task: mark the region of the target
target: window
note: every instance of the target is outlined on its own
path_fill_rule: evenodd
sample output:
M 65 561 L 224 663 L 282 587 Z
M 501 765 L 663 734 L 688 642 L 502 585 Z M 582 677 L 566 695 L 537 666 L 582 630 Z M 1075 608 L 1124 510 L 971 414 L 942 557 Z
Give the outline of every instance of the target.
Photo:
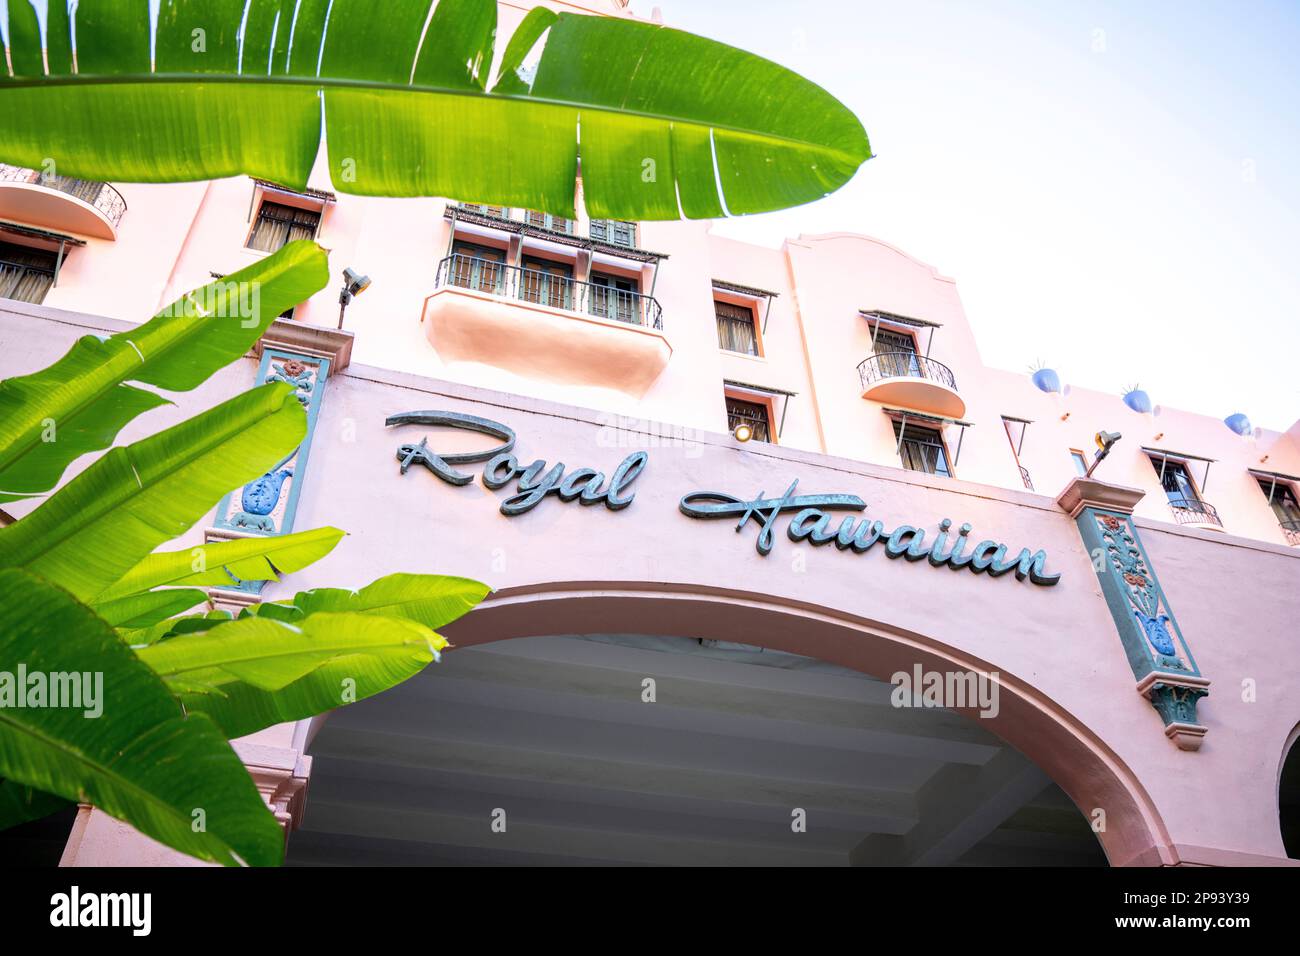
M 887 377 L 907 376 L 920 377 L 920 370 L 915 339 L 911 334 L 885 329 L 878 329 L 875 337 L 874 354 L 878 357 L 876 361 L 882 376 Z
M 525 257 L 519 279 L 519 297 L 527 301 L 567 310 L 572 308 L 573 286 L 573 269 L 572 264 Z
M 920 425 L 910 420 L 905 423 L 896 419 L 893 422 L 895 437 L 899 444 L 899 453 L 903 467 L 910 470 L 948 477 L 952 476 L 942 435 L 938 430 Z
M 731 396 L 726 396 L 726 405 L 729 430 L 733 430 L 740 424 L 749 424 L 753 431 L 753 440 L 771 442 L 771 432 L 769 410 L 766 404 L 739 399 Z
M 534 210 L 528 210 L 526 216 L 527 224 L 534 227 L 546 229 L 567 234 L 573 234 L 573 222 L 569 219 Z
M 504 292 L 505 266 L 505 250 L 458 241 L 453 245 L 453 253 L 448 263 L 448 273 L 446 280 L 449 284 L 478 291 L 500 294 Z
M 466 211 L 477 213 L 504 219 L 508 217 L 506 207 L 471 203 L 460 203 L 459 207 Z
M 1288 543 L 1293 546 L 1300 545 L 1300 504 L 1291 485 L 1269 478 L 1258 478 L 1259 485 L 1276 517 Z
M 1020 461 L 1020 454 L 1027 429 L 1030 422 L 1026 420 L 1003 415 L 1002 419 L 1010 447 L 1024 486 L 1029 491 L 1035 491 L 1030 474 Z
M 760 353 L 757 328 L 754 311 L 749 307 L 722 301 L 714 300 L 719 346 L 723 349 L 757 357 Z
M 29 303 L 40 304 L 53 284 L 57 256 L 55 252 L 0 241 L 0 298 L 7 298 Z
M 1070 455 L 1078 476 L 1086 476 L 1089 468 L 1089 464 L 1083 452 L 1076 450 L 1071 450 Z
M 315 238 L 322 217 L 319 210 L 308 210 L 264 200 L 258 210 L 257 219 L 246 243 L 247 247 L 266 252 L 275 252 L 291 241 Z
M 636 223 L 616 220 L 592 220 L 590 224 L 590 239 L 601 241 L 614 245 L 630 248 L 636 248 Z
M 1160 476 L 1163 488 L 1170 502 L 1175 505 L 1190 504 L 1198 504 L 1200 500 L 1195 484 L 1184 463 L 1176 461 L 1151 458 L 1152 464 Z
M 639 294 L 639 282 L 635 279 L 594 272 L 590 276 L 589 310 L 591 314 L 613 320 L 634 324 L 644 324 L 641 313 L 641 298 Z

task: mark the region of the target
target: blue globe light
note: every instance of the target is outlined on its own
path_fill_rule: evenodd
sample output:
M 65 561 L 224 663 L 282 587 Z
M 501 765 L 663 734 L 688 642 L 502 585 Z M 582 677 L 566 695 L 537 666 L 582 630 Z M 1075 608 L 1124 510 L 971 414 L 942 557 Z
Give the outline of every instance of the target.
M 1038 389 L 1046 393 L 1061 393 L 1061 386 L 1059 376 L 1055 370 L 1048 368 L 1042 368 L 1033 373 L 1031 380 Z
M 1140 389 L 1134 389 L 1124 394 L 1123 399 L 1124 403 L 1132 410 L 1141 414 L 1147 414 L 1152 412 L 1153 406 L 1152 402 L 1148 394 L 1144 391 Z
M 1246 437 L 1252 433 L 1252 426 L 1247 416 L 1242 413 L 1234 413 L 1223 420 L 1226 426 L 1239 436 Z

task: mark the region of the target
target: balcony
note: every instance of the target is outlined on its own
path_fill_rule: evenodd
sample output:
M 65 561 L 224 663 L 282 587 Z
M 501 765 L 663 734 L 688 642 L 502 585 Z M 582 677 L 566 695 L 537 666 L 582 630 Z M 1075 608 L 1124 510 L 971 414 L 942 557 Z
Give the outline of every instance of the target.
M 1194 498 L 1176 497 L 1169 499 L 1169 505 L 1178 524 L 1199 529 L 1222 531 L 1222 523 L 1215 508 L 1208 503 Z
M 119 226 L 127 207 L 122 195 L 110 184 L 58 176 L 47 176 L 36 170 L 0 163 L 0 219 L 103 239 L 115 240 Z
M 440 357 L 449 362 L 472 362 L 495 366 L 527 377 L 565 384 L 611 388 L 639 398 L 647 391 L 666 366 L 672 350 L 662 333 L 662 309 L 651 296 L 460 253 L 443 258 L 437 271 L 436 291 L 426 299 L 423 315 L 427 335 Z
M 858 365 L 863 398 L 894 405 L 947 418 L 960 418 L 965 414 L 966 406 L 956 389 L 955 377 L 947 365 L 910 351 L 875 353 Z

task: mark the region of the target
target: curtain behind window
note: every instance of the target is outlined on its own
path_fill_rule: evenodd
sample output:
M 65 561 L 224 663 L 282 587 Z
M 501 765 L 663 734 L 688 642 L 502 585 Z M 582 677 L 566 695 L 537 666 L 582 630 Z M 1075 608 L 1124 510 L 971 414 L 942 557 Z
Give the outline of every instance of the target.
M 320 222 L 320 211 L 306 210 L 264 200 L 259 209 L 256 223 L 247 243 L 247 247 L 266 252 L 275 252 L 291 241 L 314 238 Z
M 0 243 L 0 297 L 36 304 L 40 304 L 53 284 L 57 253 L 8 243 Z
M 753 310 L 746 307 L 714 300 L 719 346 L 724 349 L 750 355 L 758 355 L 758 347 Z

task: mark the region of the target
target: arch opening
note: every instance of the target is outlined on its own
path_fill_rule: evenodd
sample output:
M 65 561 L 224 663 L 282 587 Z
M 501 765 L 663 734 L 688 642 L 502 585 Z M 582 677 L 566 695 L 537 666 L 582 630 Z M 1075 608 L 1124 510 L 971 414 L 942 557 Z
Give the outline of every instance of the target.
M 898 864 L 1159 863 L 1166 840 L 1147 796 L 1121 762 L 1080 724 L 1012 675 L 998 674 L 993 709 L 988 698 L 952 708 L 900 707 L 890 676 L 899 672 L 996 672 L 989 662 L 968 660 L 938 641 L 816 608 L 740 592 L 641 584 L 614 586 L 578 582 L 500 592 L 445 632 L 456 647 L 441 664 L 396 690 L 336 713 L 315 742 L 311 805 L 304 827 L 290 842 L 290 863 L 334 862 L 330 854 L 361 861 Z

